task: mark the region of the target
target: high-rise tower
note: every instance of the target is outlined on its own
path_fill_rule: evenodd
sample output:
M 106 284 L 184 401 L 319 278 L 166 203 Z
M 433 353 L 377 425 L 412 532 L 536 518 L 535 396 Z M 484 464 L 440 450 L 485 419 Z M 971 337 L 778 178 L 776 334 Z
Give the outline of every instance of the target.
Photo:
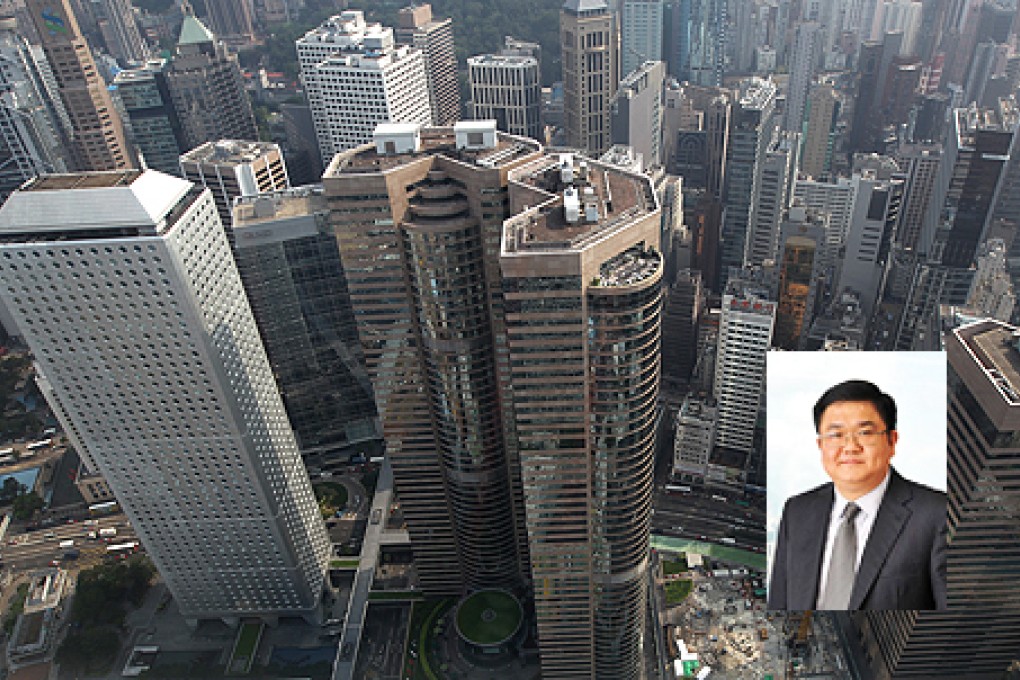
M 564 90 L 564 120 L 568 146 L 582 149 L 593 155 L 600 155 L 611 146 L 610 100 L 616 92 L 619 81 L 618 46 L 615 17 L 605 0 L 566 0 L 560 14 L 560 28 Z
M 477 120 L 496 119 L 498 130 L 512 134 L 541 140 L 541 77 L 538 59 L 531 56 L 499 55 L 481 55 L 468 58 L 468 74 L 471 90 L 472 117 Z
M 431 4 L 427 3 L 401 9 L 398 13 L 398 24 L 395 34 L 397 42 L 415 46 L 423 52 L 433 124 L 439 126 L 451 125 L 461 118 L 459 87 L 457 78 L 458 68 L 454 42 L 452 18 L 433 19 Z
M 293 615 L 314 618 L 323 589 L 331 546 L 210 192 L 187 181 L 150 170 L 44 176 L 30 182 L 0 207 L 0 290 L 45 379 L 45 394 L 76 449 L 109 483 L 185 617 L 192 619 Z
M 657 399 L 659 384 L 662 256 L 659 250 L 660 209 L 649 179 L 613 166 L 563 155 L 541 158 L 511 173 L 510 203 L 518 213 L 505 223 L 501 255 L 515 421 L 519 445 L 543 677 L 557 678 L 633 679 L 643 677 L 643 653 L 649 570 L 649 526 Z
M 306 89 L 323 162 L 328 164 L 335 154 L 370 142 L 376 126 L 383 122 L 433 124 L 423 52 L 417 47 L 396 44 L 392 28 L 366 23 L 363 11 L 349 10 L 328 19 L 296 41 L 302 80 Z
M 944 335 L 949 366 L 948 385 L 948 609 L 944 611 L 864 612 L 854 615 L 878 679 L 953 677 L 955 669 L 966 668 L 967 677 L 977 680 L 999 680 L 1020 649 L 1020 595 L 1014 585 L 1020 559 L 1020 506 L 1020 482 L 1014 472 L 1020 459 L 1020 351 L 1017 344 L 1018 328 L 991 319 L 956 328 Z
M 223 43 L 196 18 L 189 14 L 184 17 L 175 56 L 166 73 L 170 94 L 182 128 L 185 149 L 192 149 L 206 142 L 227 139 L 258 141 L 258 130 L 237 59 L 228 53 Z
M 622 0 L 621 9 L 621 51 L 620 55 L 621 69 L 621 79 L 625 78 L 646 61 L 663 61 L 662 38 L 663 34 L 664 0 Z
M 421 586 L 426 592 L 453 594 L 493 586 L 516 588 L 527 582 L 529 572 L 516 438 L 513 433 L 502 284 L 499 269 L 499 233 L 512 208 L 506 198 L 507 172 L 541 152 L 537 142 L 496 132 L 494 121 L 462 121 L 453 128 L 422 128 L 414 124 L 387 124 L 376 128 L 375 143 L 337 154 L 322 177 L 368 370 L 373 386 L 396 488 L 406 520 Z
M 71 124 L 71 153 L 75 167 L 82 170 L 107 170 L 131 168 L 134 162 L 127 145 L 121 120 L 113 105 L 110 94 L 99 74 L 87 43 L 83 38 L 67 0 L 26 0 L 26 5 L 40 38 L 43 50 L 56 78 L 57 87 Z

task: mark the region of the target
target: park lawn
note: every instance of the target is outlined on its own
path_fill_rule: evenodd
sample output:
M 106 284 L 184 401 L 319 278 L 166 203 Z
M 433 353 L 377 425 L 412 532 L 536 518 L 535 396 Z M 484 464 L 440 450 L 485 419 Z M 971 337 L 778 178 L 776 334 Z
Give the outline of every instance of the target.
M 681 558 L 678 560 L 662 560 L 663 575 L 667 577 L 674 575 L 680 574 L 688 570 L 688 566 L 685 558 Z
M 324 518 L 332 517 L 336 512 L 345 508 L 348 500 L 348 492 L 344 485 L 334 482 L 317 482 L 312 486 Z
M 457 624 L 461 632 L 476 644 L 493 644 L 503 641 L 516 631 L 520 625 L 522 615 L 520 606 L 512 596 L 500 591 L 481 591 L 473 595 L 463 602 L 457 612 Z M 493 621 L 483 621 L 483 612 L 490 609 L 495 615 Z
M 671 606 L 679 604 L 689 595 L 692 589 L 692 581 L 689 579 L 682 579 L 678 580 L 670 581 L 665 584 L 666 598 L 666 602 L 667 606 Z
M 329 565 L 330 569 L 358 569 L 360 565 L 360 558 L 354 558 L 352 559 L 332 559 Z
M 261 636 L 263 624 L 259 623 L 243 623 L 239 632 L 227 671 L 228 674 L 247 674 L 252 666 L 258 642 Z

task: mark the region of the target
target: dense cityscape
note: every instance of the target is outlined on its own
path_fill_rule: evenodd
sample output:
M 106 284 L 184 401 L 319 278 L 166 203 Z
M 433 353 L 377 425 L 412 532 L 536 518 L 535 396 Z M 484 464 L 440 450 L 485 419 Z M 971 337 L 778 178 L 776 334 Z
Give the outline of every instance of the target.
M 1020 9 L 1016 0 L 454 0 L 415 4 L 392 0 L 0 0 L 0 679 L 244 677 L 331 680 L 1020 679 L 1020 173 Z M 940 608 L 830 607 L 822 585 L 803 612 L 775 609 L 775 559 L 787 527 L 776 476 L 877 448 L 893 455 L 896 444 L 946 492 Z M 895 366 L 899 351 L 934 355 L 938 409 L 914 427 L 907 418 L 823 433 L 828 404 L 805 408 L 801 428 L 812 442 L 801 463 L 777 446 L 775 367 L 844 363 L 858 380 L 876 356 Z M 844 488 L 835 476 L 822 579 L 842 572 L 830 562 L 875 554 L 870 543 L 837 515 Z M 946 421 L 945 449 L 927 462 L 908 443 Z M 911 391 L 887 370 L 875 380 L 909 411 Z

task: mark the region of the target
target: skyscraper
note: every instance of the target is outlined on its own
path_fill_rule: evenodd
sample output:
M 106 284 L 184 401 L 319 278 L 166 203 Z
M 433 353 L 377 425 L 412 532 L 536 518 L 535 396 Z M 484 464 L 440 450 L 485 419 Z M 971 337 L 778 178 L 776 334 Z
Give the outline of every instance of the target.
M 801 22 L 796 25 L 795 36 L 791 58 L 792 62 L 787 95 L 783 130 L 801 133 L 804 120 L 809 89 L 818 65 L 824 34 L 820 25 L 815 22 Z
M 755 426 L 763 394 L 766 354 L 771 345 L 777 311 L 775 302 L 769 300 L 765 292 L 734 279 L 723 296 L 714 384 L 714 395 L 718 403 L 716 446 L 725 448 L 745 456 L 753 450 Z
M 503 198 L 509 170 L 541 154 L 538 142 L 497 133 L 491 121 L 461 121 L 453 128 L 422 129 L 418 124 L 388 124 L 377 127 L 374 144 L 339 153 L 324 173 L 323 181 L 369 375 L 372 381 L 395 484 L 410 536 L 421 587 L 429 593 L 459 594 L 484 587 L 518 588 L 527 582 L 529 570 L 517 446 L 513 431 L 498 237 L 512 204 Z
M 224 44 L 196 18 L 190 14 L 185 16 L 176 48 L 176 55 L 166 73 L 170 94 L 183 130 L 184 149 L 192 149 L 206 142 L 227 139 L 255 141 L 259 138 L 254 116 L 236 57 L 229 54 Z
M 167 62 L 162 59 L 153 59 L 140 68 L 120 71 L 114 79 L 116 91 L 131 125 L 131 138 L 148 167 L 169 174 L 180 175 L 179 157 L 184 149 L 183 130 L 172 102 L 166 78 Z
M 296 43 L 303 81 L 312 113 L 322 159 L 328 164 L 335 154 L 370 142 L 376 126 L 382 122 L 432 124 L 432 117 L 423 52 L 417 47 L 396 45 L 392 28 L 366 23 L 362 11 L 349 10 L 330 18 L 298 39 Z
M 520 453 L 543 678 L 643 678 L 645 626 L 649 570 L 649 525 L 659 368 L 662 256 L 659 250 L 660 210 L 648 177 L 602 163 L 564 156 L 543 157 L 511 173 L 510 201 L 513 206 L 530 205 L 505 223 L 501 253 L 515 421 Z
M 663 30 L 664 4 L 663 0 L 621 0 L 621 25 L 620 68 L 621 80 L 625 78 L 646 61 L 663 61 L 662 37 Z
M 665 74 L 665 64 L 660 61 L 648 61 L 638 66 L 624 78 L 612 100 L 611 127 L 612 143 L 630 146 L 635 152 L 641 154 L 645 167 L 660 165 L 662 161 L 662 97 Z
M 476 120 L 492 119 L 497 121 L 497 128 L 503 132 L 538 139 L 542 138 L 541 113 L 541 77 L 538 60 L 529 56 L 479 55 L 468 58 L 468 75 L 471 91 L 472 118 Z
M 966 668 L 967 677 L 976 680 L 1000 680 L 1020 649 L 1020 601 L 1013 585 L 1020 558 L 1018 499 L 1020 484 L 1014 473 L 1020 455 L 1016 445 L 1020 431 L 1020 351 L 1017 346 L 1018 328 L 990 319 L 955 328 L 944 335 L 949 368 L 948 443 L 948 611 L 871 612 L 854 615 L 878 678 L 937 678 L 958 675 L 955 669 Z
M 774 113 L 777 90 L 773 81 L 754 78 L 742 81 L 739 100 L 732 110 L 727 151 L 725 184 L 723 201 L 725 206 L 721 238 L 721 267 L 724 280 L 730 267 L 740 267 L 743 262 L 756 187 L 761 164 L 772 142 L 775 126 Z
M 230 140 L 220 140 L 201 145 L 180 156 L 180 169 L 186 179 L 207 187 L 211 190 L 222 224 L 229 226 L 232 222 L 232 209 L 235 198 L 279 191 L 290 188 L 290 183 L 279 146 L 273 143 Z
M 768 260 L 775 261 L 779 253 L 780 242 L 779 238 L 780 224 L 789 201 L 792 183 L 797 173 L 799 142 L 800 135 L 796 133 L 779 133 L 772 141 L 760 162 L 752 198 L 752 205 L 743 261 L 744 266 L 759 266 Z
M 215 0 L 206 4 L 210 22 L 216 34 L 233 41 L 251 41 L 254 37 L 254 28 L 253 24 L 254 16 L 253 0 Z
M 109 51 L 123 66 L 131 62 L 142 62 L 147 58 L 149 51 L 139 31 L 132 6 L 130 0 L 101 0 L 98 4 L 99 9 L 98 26 Z
M 459 86 L 457 81 L 458 67 L 454 45 L 453 18 L 433 19 L 431 4 L 426 3 L 401 9 L 398 13 L 398 24 L 395 37 L 398 43 L 412 45 L 423 52 L 433 124 L 439 126 L 451 125 L 461 118 Z
M 611 100 L 617 89 L 619 81 L 618 49 L 615 18 L 606 0 L 565 0 L 560 16 L 561 56 L 564 86 L 564 123 L 568 146 L 582 149 L 593 155 L 604 153 L 611 145 Z
M 800 167 L 802 173 L 810 178 L 825 179 L 831 169 L 833 146 L 833 133 L 837 121 L 839 106 L 831 84 L 825 83 L 816 83 L 809 88 L 806 116 L 807 120 L 806 131 L 803 140 Z
M 34 48 L 18 34 L 15 19 L 0 19 L 0 203 L 27 179 L 47 172 L 66 171 L 63 142 L 67 121 L 62 102 L 57 94 L 51 71 L 41 50 Z
M 294 616 L 316 617 L 331 547 L 211 195 L 201 186 L 151 170 L 45 176 L 32 181 L 0 207 L 0 278 L 4 297 L 49 387 L 47 396 L 73 445 L 106 478 L 186 619 Z M 48 282 L 44 293 L 37 287 L 44 276 Z
M 337 245 L 328 220 L 328 207 L 320 187 L 303 187 L 241 198 L 234 207 L 232 226 L 235 259 L 304 461 L 321 468 L 347 459 L 338 455 L 357 443 L 378 438 L 374 398 L 357 332 Z
M 812 320 L 813 309 L 819 296 L 819 281 L 822 277 L 820 254 L 825 244 L 825 216 L 814 211 L 809 211 L 802 206 L 792 206 L 782 226 L 780 240 L 778 303 L 775 325 L 775 346 L 787 350 L 796 350 L 800 348 Z
M 66 0 L 26 0 L 26 5 L 40 38 L 44 54 L 55 76 L 58 90 L 71 124 L 70 154 L 75 168 L 83 170 L 107 170 L 131 168 L 135 164 L 127 145 L 122 124 L 108 91 L 97 70 L 88 45 L 82 36 L 75 18 Z

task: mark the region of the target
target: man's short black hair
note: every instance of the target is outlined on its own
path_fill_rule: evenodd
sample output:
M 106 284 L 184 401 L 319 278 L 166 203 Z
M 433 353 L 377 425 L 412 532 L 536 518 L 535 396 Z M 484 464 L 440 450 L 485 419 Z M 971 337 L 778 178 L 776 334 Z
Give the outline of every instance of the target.
M 897 409 L 895 402 L 891 396 L 881 391 L 877 386 L 870 382 L 862 380 L 849 380 L 829 388 L 815 404 L 813 412 L 816 432 L 820 432 L 820 423 L 822 415 L 829 406 L 838 402 L 869 402 L 874 406 L 883 420 L 887 430 L 896 430 Z

